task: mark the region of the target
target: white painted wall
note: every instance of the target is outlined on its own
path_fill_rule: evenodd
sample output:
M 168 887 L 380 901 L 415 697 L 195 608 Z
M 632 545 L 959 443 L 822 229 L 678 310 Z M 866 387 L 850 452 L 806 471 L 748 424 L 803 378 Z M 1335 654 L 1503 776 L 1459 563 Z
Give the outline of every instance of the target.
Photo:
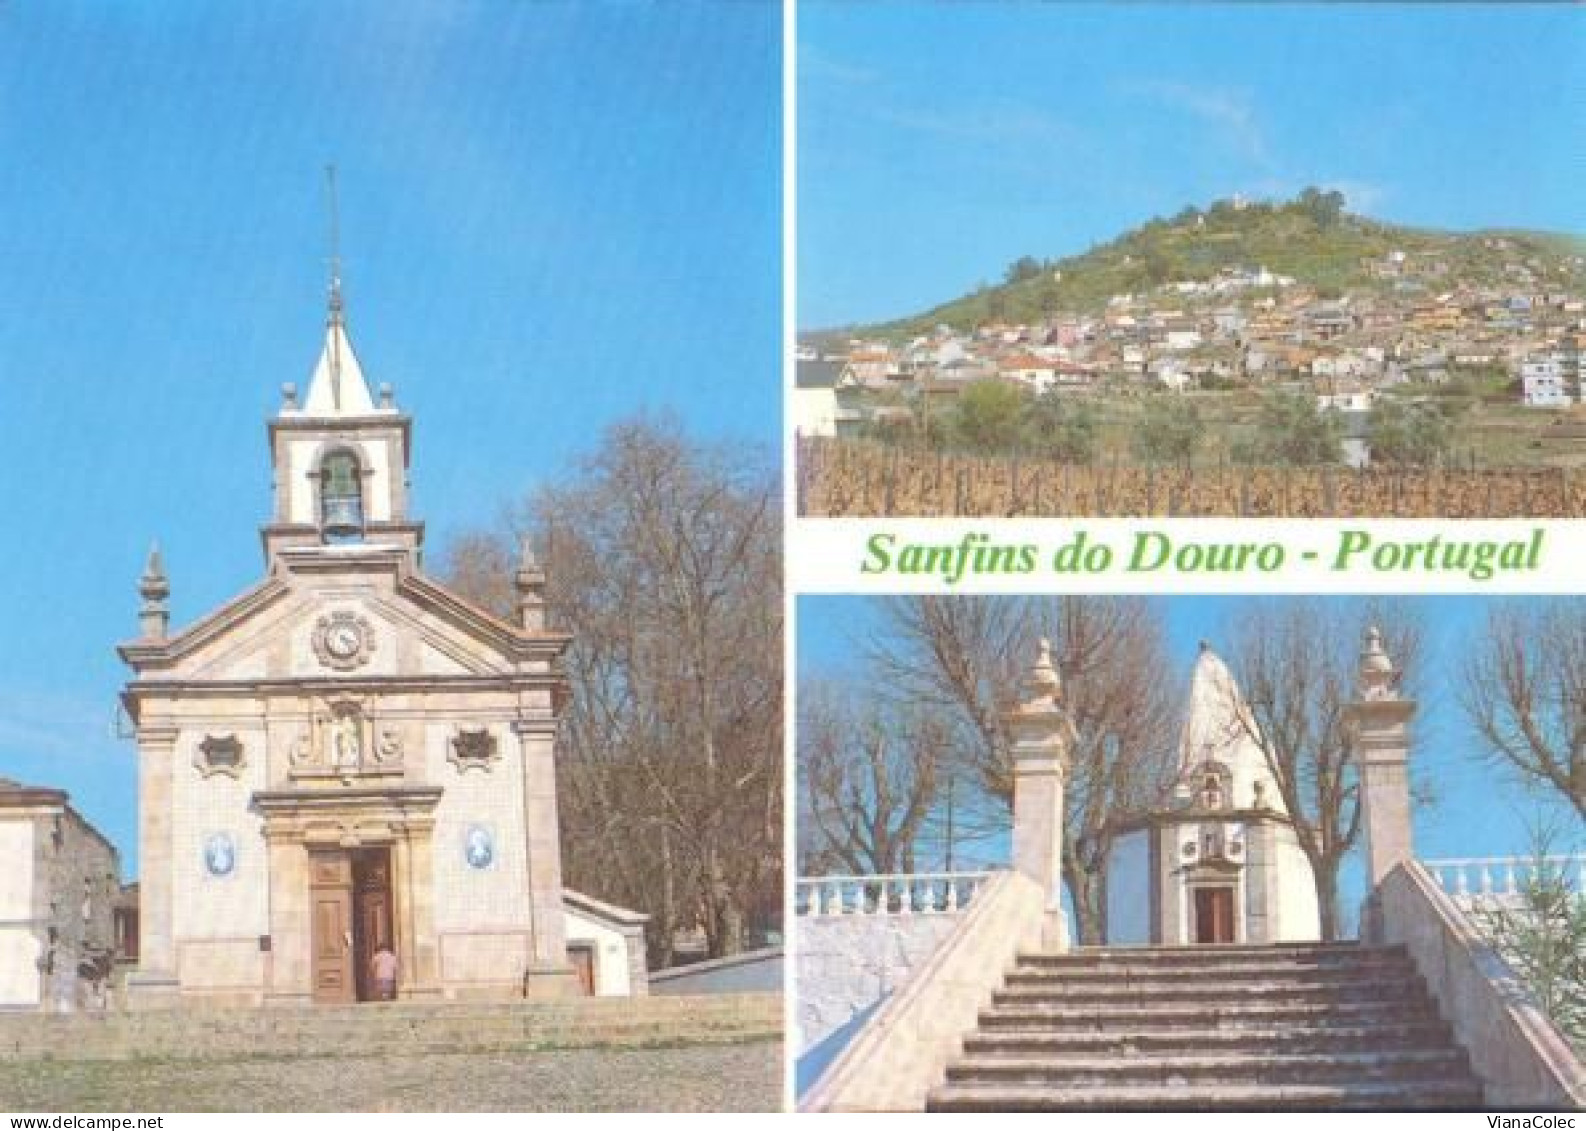
M 40 978 L 37 966 L 39 947 L 31 922 L 33 917 L 34 853 L 33 826 L 31 819 L 0 821 L 0 1008 L 38 1006 L 40 999 Z
M 794 1043 L 801 1054 L 895 991 L 953 930 L 961 915 L 799 917 L 797 922 L 796 1013 Z
M 1294 832 L 1284 825 L 1276 831 L 1276 857 L 1279 869 L 1277 941 L 1316 941 L 1320 936 L 1319 911 L 1314 882 L 1308 859 L 1299 847 Z
M 789 409 L 792 425 L 799 436 L 836 436 L 837 405 L 835 392 L 828 388 L 794 390 Z
M 0 922 L 31 919 L 33 915 L 32 898 L 34 883 L 34 846 L 32 817 L 0 821 Z

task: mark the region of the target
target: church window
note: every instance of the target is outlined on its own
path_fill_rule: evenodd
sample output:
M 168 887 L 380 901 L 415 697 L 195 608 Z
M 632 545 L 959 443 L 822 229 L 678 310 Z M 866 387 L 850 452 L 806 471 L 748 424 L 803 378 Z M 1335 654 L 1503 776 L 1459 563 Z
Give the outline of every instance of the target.
M 327 541 L 355 541 L 362 537 L 364 520 L 360 466 L 356 456 L 349 451 L 336 451 L 327 456 L 321 465 L 320 480 L 321 524 Z

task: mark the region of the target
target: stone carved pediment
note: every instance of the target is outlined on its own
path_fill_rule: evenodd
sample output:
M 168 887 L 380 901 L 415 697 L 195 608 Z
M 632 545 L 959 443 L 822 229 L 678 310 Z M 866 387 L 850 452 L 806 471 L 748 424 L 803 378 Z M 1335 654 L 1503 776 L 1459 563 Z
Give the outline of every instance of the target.
M 403 727 L 396 722 L 372 716 L 366 699 L 350 696 L 334 696 L 317 703 L 307 724 L 299 728 L 288 748 L 289 777 L 293 779 L 340 779 L 347 783 L 370 776 L 383 777 L 402 773 L 407 742 Z

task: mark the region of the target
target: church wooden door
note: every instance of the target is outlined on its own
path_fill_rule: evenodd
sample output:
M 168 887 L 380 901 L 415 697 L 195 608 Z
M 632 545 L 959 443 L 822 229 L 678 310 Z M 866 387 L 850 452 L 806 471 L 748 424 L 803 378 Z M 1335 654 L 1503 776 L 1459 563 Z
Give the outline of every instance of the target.
M 354 1000 L 355 988 L 352 965 L 352 889 L 349 857 L 343 852 L 311 852 L 310 856 L 311 938 L 313 1000 L 317 1003 L 340 1003 Z
M 1234 925 L 1233 920 L 1234 892 L 1232 887 L 1207 887 L 1194 889 L 1196 925 L 1196 942 L 1202 944 L 1234 943 Z
M 372 956 L 383 946 L 394 947 L 392 935 L 392 914 L 389 849 L 384 848 L 360 850 L 352 855 L 353 962 L 357 998 L 361 1001 L 375 1000 L 379 997 L 372 973 Z

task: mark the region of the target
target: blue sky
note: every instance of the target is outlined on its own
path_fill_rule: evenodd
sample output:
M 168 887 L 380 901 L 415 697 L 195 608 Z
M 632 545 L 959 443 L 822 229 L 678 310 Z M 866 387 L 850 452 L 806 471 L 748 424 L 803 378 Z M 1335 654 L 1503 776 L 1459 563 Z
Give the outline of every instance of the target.
M 127 873 L 135 872 L 135 751 L 108 734 L 123 671 L 112 646 L 135 633 L 136 578 L 153 537 L 165 547 L 175 622 L 187 623 L 254 582 L 262 572 L 256 530 L 270 506 L 265 424 L 285 381 L 306 385 L 323 335 L 327 232 L 323 166 L 340 167 L 343 266 L 350 332 L 371 383 L 390 382 L 415 421 L 414 505 L 435 548 L 593 446 L 603 425 L 646 408 L 671 408 L 698 434 L 779 442 L 781 13 L 774 3 L 527 4 L 450 1 L 113 4 L 0 3 L 0 507 L 10 538 L 0 575 L 0 775 L 61 787 L 121 847 Z
M 1432 786 L 1436 800 L 1416 813 L 1415 844 L 1417 855 L 1424 859 L 1527 854 L 1531 846 L 1527 829 L 1541 817 L 1556 823 L 1560 830 L 1575 829 L 1575 844 L 1556 844 L 1554 851 L 1586 849 L 1567 807 L 1521 788 L 1514 779 L 1479 759 L 1477 743 L 1457 701 L 1457 682 L 1467 648 L 1479 637 L 1495 601 L 1526 601 L 1522 598 L 1394 598 L 1422 625 L 1424 651 L 1416 691 L 1419 706 L 1412 728 L 1412 775 Z M 878 625 L 875 601 L 861 597 L 805 597 L 798 599 L 798 679 L 861 673 L 858 643 Z M 1285 598 L 1183 597 L 1157 600 L 1165 619 L 1172 670 L 1160 674 L 1174 687 L 1185 688 L 1201 639 L 1226 655 L 1233 627 L 1245 607 L 1256 601 L 1278 603 Z M 1345 905 L 1352 908 L 1359 903 L 1361 880 L 1358 852 L 1344 875 Z M 1317 598 L 1349 617 L 1360 615 L 1360 598 Z M 977 849 L 992 861 L 1006 856 L 1007 845 L 988 841 Z
M 1586 232 L 1586 199 L 1579 191 L 1586 154 L 1586 12 L 1573 5 L 1214 5 L 931 3 L 856 4 L 806 0 L 799 7 L 799 325 L 814 328 L 914 313 L 997 278 L 1021 254 L 1052 257 L 1076 253 L 1153 217 L 1235 194 L 1286 198 L 1310 183 L 1341 189 L 1357 211 L 1400 222 L 1461 230 L 1492 225 Z

